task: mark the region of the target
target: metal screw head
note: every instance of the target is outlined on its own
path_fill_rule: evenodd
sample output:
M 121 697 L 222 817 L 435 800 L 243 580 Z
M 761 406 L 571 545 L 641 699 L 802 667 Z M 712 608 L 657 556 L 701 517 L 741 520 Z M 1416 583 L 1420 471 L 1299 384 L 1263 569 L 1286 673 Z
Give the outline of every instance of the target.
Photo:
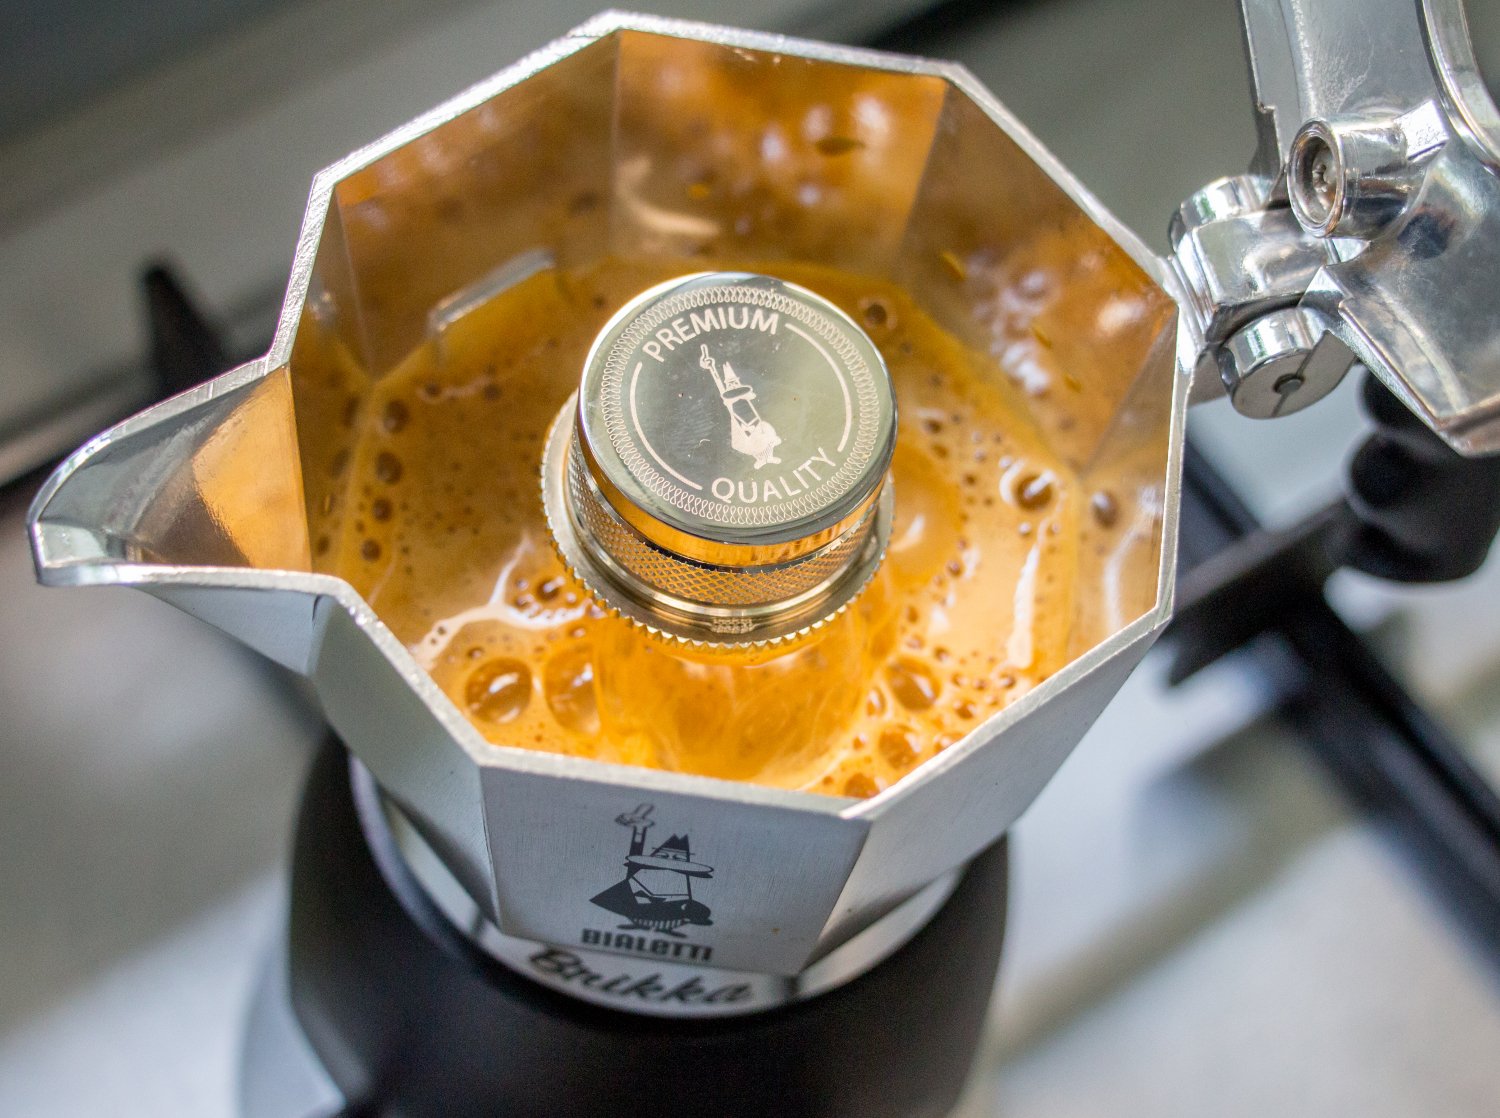
M 1307 165 L 1308 183 L 1308 193 L 1316 202 L 1319 209 L 1326 212 L 1336 208 L 1339 186 L 1339 170 L 1334 150 L 1325 146 L 1317 146 L 1309 157 Z
M 1288 185 L 1289 203 L 1302 226 L 1317 235 L 1329 235 L 1337 225 L 1346 206 L 1346 188 L 1344 164 L 1333 133 L 1326 123 L 1313 120 L 1295 137 L 1289 163 Z
M 1231 336 L 1220 351 L 1220 372 L 1234 409 L 1249 417 L 1263 419 L 1282 417 L 1301 410 L 1331 392 L 1355 361 L 1352 353 L 1334 335 L 1327 333 L 1305 308 L 1289 307 L 1267 314 Z
M 1434 112 L 1422 108 L 1396 118 L 1379 114 L 1308 120 L 1293 139 L 1288 163 L 1287 198 L 1300 224 L 1313 235 L 1372 239 L 1387 229 L 1405 209 L 1423 177 L 1426 162 L 1445 140 L 1447 134 L 1434 119 Z

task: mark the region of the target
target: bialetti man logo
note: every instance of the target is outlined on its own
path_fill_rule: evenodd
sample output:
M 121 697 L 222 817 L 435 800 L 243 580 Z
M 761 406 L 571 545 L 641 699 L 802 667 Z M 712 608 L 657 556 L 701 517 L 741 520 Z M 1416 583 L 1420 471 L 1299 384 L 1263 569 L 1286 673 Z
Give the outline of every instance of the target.
M 713 955 L 710 946 L 689 942 L 682 928 L 712 926 L 709 907 L 692 896 L 693 882 L 711 879 L 713 867 L 693 861 L 689 836 L 674 834 L 647 853 L 647 832 L 652 826 L 653 805 L 647 803 L 617 817 L 615 822 L 632 830 L 622 879 L 591 898 L 591 903 L 625 921 L 612 930 L 584 928 L 579 943 L 593 951 L 581 954 L 559 947 L 548 947 L 528 958 L 536 973 L 551 982 L 588 992 L 585 996 L 666 1006 L 712 1006 L 746 1001 L 753 993 L 745 981 L 714 982 L 710 976 L 676 970 L 620 970 L 595 952 L 645 956 L 662 962 L 707 963 Z
M 591 461 L 590 470 L 639 508 L 698 538 L 713 539 L 727 527 L 740 538 L 845 516 L 884 474 L 894 435 L 894 406 L 879 350 L 838 307 L 810 291 L 771 277 L 737 273 L 704 273 L 650 289 L 620 311 L 591 352 L 580 391 L 580 445 Z
M 674 834 L 647 853 L 646 833 L 653 825 L 651 804 L 643 804 L 615 820 L 632 831 L 622 879 L 591 898 L 591 903 L 625 920 L 613 930 L 585 929 L 581 936 L 582 944 L 662 957 L 703 962 L 711 958 L 711 947 L 685 942 L 684 926 L 711 926 L 711 909 L 693 896 L 693 881 L 712 878 L 713 867 L 693 861 L 689 836 Z M 631 934 L 651 931 L 655 936 Z
M 775 455 L 775 449 L 782 441 L 772 425 L 760 416 L 754 404 L 756 394 L 754 388 L 742 382 L 729 362 L 724 362 L 721 373 L 706 344 L 701 344 L 699 364 L 712 377 L 731 422 L 731 445 L 733 449 L 752 458 L 757 470 L 768 464 L 781 464 L 781 459 Z

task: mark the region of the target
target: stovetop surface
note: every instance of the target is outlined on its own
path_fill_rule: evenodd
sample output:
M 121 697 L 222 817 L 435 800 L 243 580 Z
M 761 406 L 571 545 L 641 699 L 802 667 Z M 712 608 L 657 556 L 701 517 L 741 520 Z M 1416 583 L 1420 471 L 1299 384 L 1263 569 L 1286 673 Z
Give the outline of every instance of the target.
M 1278 1115 L 1492 1115 L 1500 1101 L 1500 979 L 1390 844 L 1352 813 L 1282 720 L 1244 658 L 1226 660 L 1175 691 L 1164 686 L 1165 658 L 1153 653 L 1016 830 L 1015 902 L 1000 995 L 962 1117 Z M 27 492 L 14 486 L 0 503 L 0 1113 L 11 1115 L 230 1115 L 237 1036 L 254 967 L 278 920 L 293 801 L 319 720 L 290 680 L 205 627 L 140 594 L 35 588 L 22 529 Z M 554 3 L 543 16 L 505 5 L 452 0 L 344 46 L 320 76 L 268 93 L 259 78 L 285 72 L 285 58 L 255 69 L 252 40 L 214 48 L 244 59 L 236 79 L 257 87 L 244 103 L 164 131 L 145 153 L 80 166 L 60 157 L 61 200 L 0 202 L 0 343 L 8 368 L 0 401 L 33 407 L 102 377 L 130 386 L 139 341 L 132 278 L 144 258 L 169 251 L 215 307 L 257 306 L 281 283 L 307 183 L 316 167 L 589 14 L 593 4 Z M 1171 205 L 1204 181 L 1244 166 L 1252 143 L 1232 4 L 1224 0 L 1038 0 L 985 11 L 961 4 L 955 29 L 918 49 L 966 61 L 1114 210 L 1160 250 Z M 1415 592 L 1339 575 L 1333 595 L 1348 618 L 1371 629 L 1389 661 L 1500 780 L 1500 563 L 1465 585 Z M 1283 523 L 1332 494 L 1360 426 L 1352 381 L 1313 411 L 1266 427 L 1214 405 L 1193 413 L 1193 436 L 1266 520 Z M 766 9 L 765 23 L 823 20 L 827 14 L 791 3 Z M 172 98 L 195 61 L 130 95 Z M 311 0 L 301 16 L 330 34 L 340 3 Z M 673 12 L 733 20 L 733 6 L 706 2 Z

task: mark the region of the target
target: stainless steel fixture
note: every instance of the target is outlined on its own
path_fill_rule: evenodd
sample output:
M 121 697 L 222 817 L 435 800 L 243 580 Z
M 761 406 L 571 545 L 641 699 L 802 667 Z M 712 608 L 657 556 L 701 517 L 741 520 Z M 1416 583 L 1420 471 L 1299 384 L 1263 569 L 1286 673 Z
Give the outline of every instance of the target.
M 635 621 L 686 639 L 719 643 L 766 642 L 806 632 L 840 611 L 865 584 L 880 561 L 890 532 L 891 500 L 885 481 L 895 443 L 896 415 L 890 379 L 878 350 L 847 314 L 811 291 L 770 277 L 711 273 L 668 282 L 628 303 L 599 337 L 587 362 L 580 391 L 555 423 L 542 468 L 544 499 L 554 538 L 574 572 L 598 599 Z M 759 392 L 794 402 L 795 428 L 770 425 L 754 404 Z M 656 376 L 640 377 L 648 360 Z
M 1461 0 L 1242 0 L 1260 144 L 1248 174 L 1212 183 L 1184 203 L 1172 221 L 1173 255 L 1191 292 L 1191 321 L 1201 336 L 1204 366 L 1195 391 L 1203 399 L 1223 388 L 1242 413 L 1260 418 L 1288 414 L 1326 395 L 1356 361 L 1368 368 L 1432 429 L 1463 454 L 1500 451 L 1500 353 L 1493 326 L 1500 304 L 1492 277 L 1500 266 L 1500 116 L 1478 70 Z

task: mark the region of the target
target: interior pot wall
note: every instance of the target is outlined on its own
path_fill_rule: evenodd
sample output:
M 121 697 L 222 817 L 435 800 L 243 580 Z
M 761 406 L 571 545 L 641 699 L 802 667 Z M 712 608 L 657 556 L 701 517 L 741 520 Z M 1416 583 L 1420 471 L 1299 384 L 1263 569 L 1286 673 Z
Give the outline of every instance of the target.
M 1167 512 L 1168 453 L 1174 437 L 1171 427 L 1174 381 L 1177 376 L 1175 314 L 1162 325 L 1135 378 L 1079 476 L 1085 495 L 1078 522 L 1078 585 L 1090 590 L 1077 596 L 1069 653 L 1077 657 L 1154 608 L 1160 591 Z
M 996 379 L 1067 464 L 1119 503 L 1122 526 L 1079 519 L 1083 546 L 1073 646 L 1080 652 L 1151 608 L 1156 599 L 1171 400 L 1173 303 L 1157 284 L 979 104 L 946 79 L 623 30 L 564 56 L 479 106 L 438 125 L 335 184 L 291 359 L 311 539 L 337 534 L 346 463 L 370 385 L 469 304 L 500 284 L 518 258 L 567 271 L 608 253 L 680 260 L 685 272 L 714 261 L 773 268 L 778 260 L 808 260 L 899 282 L 946 328 L 996 361 Z
M 747 50 L 720 44 L 622 32 L 617 87 L 611 244 L 622 255 L 726 258 L 743 262 L 810 261 L 856 273 L 891 276 L 934 134 L 947 85 L 939 78 Z
M 561 269 L 586 264 L 607 251 L 617 39 L 610 36 L 558 60 L 472 109 L 436 126 L 339 181 L 332 191 L 291 358 L 313 563 L 319 566 L 317 540 L 337 536 L 345 502 L 345 466 L 365 418 L 362 406 L 372 384 L 504 278 L 504 269 L 519 257 L 537 258 Z

